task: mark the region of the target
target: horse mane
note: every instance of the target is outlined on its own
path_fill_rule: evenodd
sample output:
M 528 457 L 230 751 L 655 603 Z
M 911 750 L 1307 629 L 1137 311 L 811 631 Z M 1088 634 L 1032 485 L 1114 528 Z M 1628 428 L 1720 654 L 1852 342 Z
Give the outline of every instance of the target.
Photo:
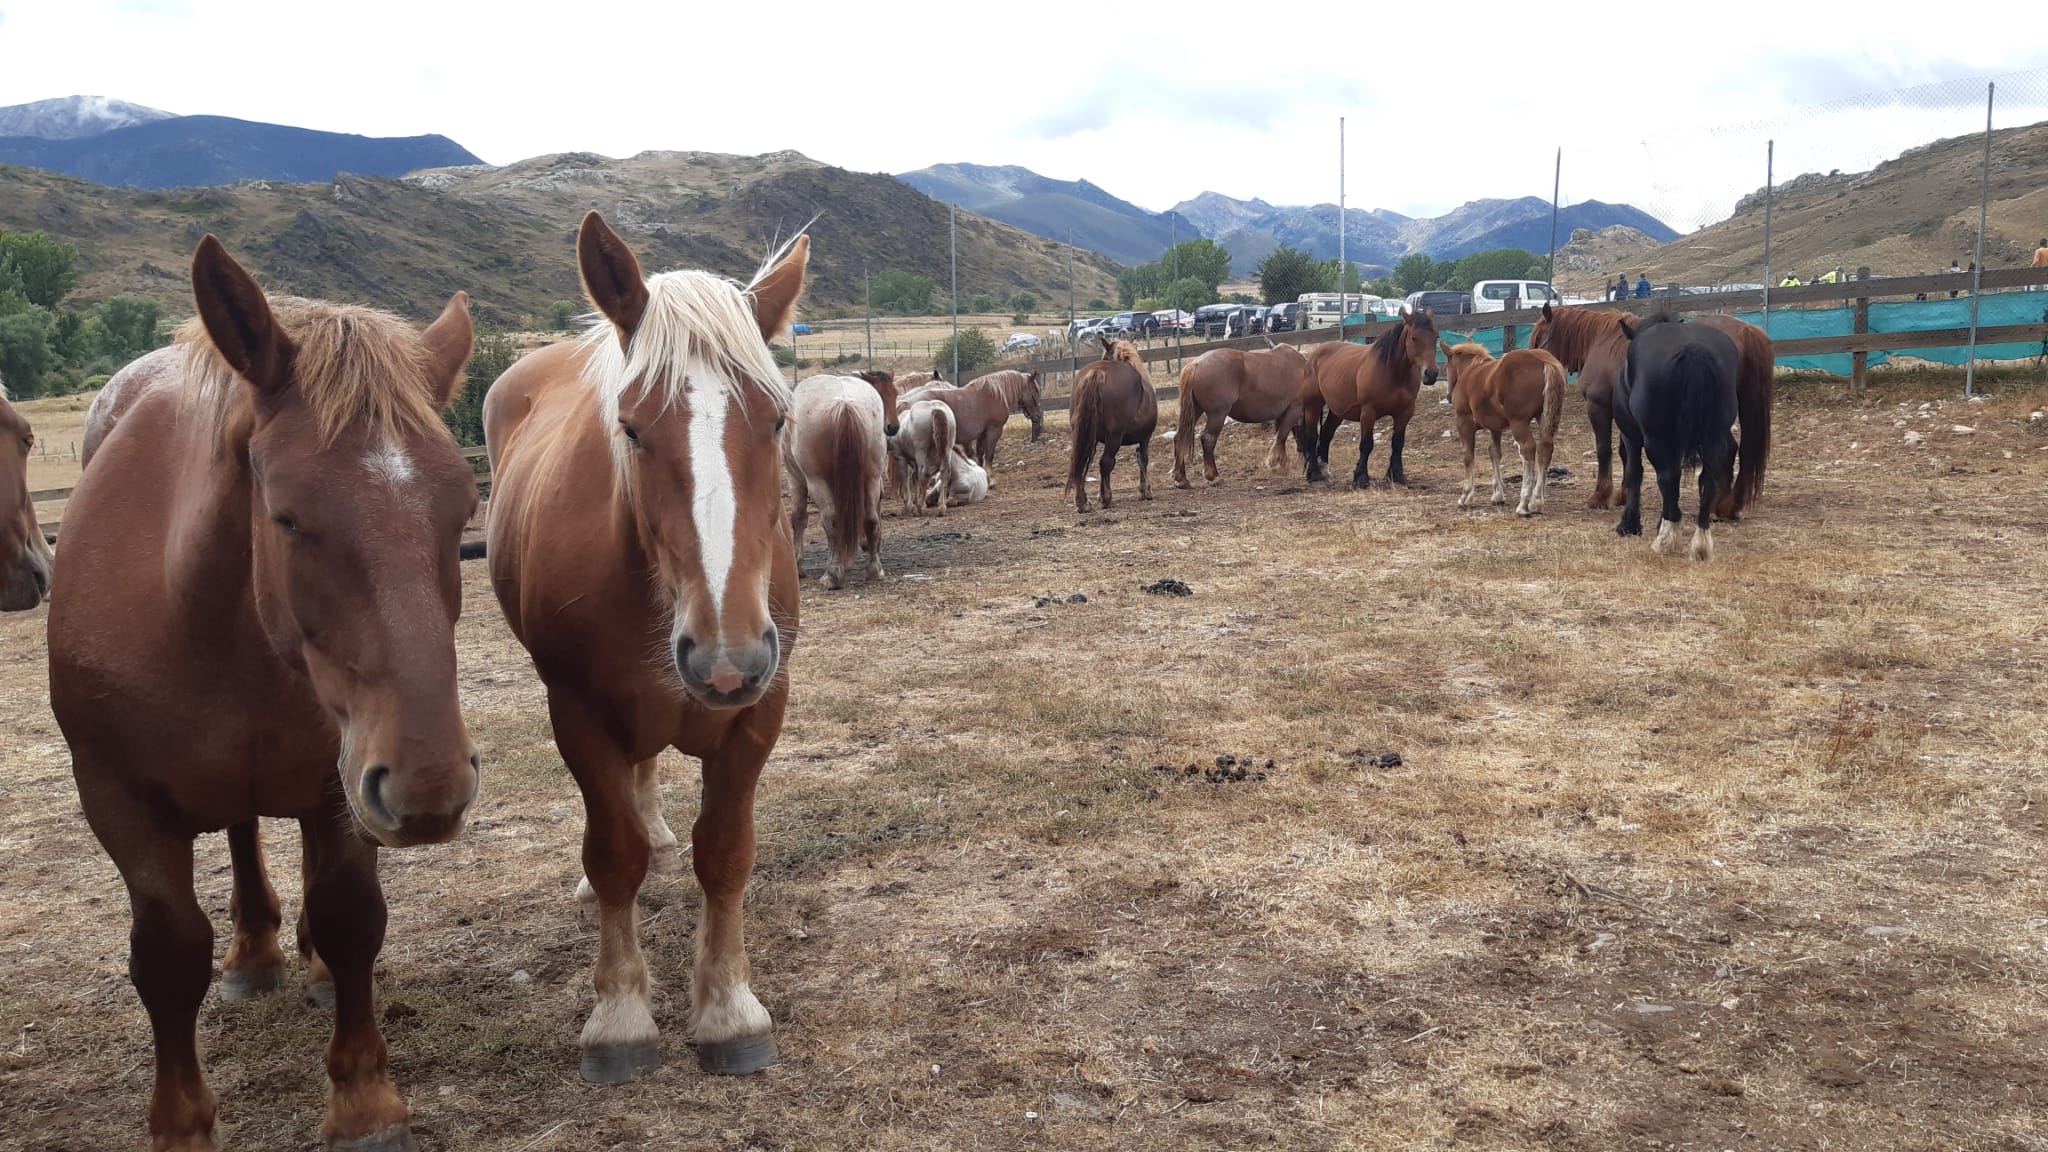
M 645 280 L 648 300 L 639 325 L 624 348 L 611 321 L 599 315 L 579 341 L 586 355 L 582 379 L 596 391 L 605 428 L 615 424 L 624 392 L 637 383 L 661 389 L 664 406 L 673 406 L 684 396 L 691 379 L 715 374 L 735 401 L 750 387 L 772 400 L 778 413 L 787 413 L 792 395 L 763 337 L 748 298 L 789 249 L 787 243 L 769 256 L 747 286 L 700 269 L 656 273 Z
M 1406 341 L 1402 337 L 1407 327 L 1418 326 L 1434 334 L 1433 320 L 1425 313 L 1417 312 L 1410 314 L 1399 328 L 1388 330 L 1376 338 L 1372 346 L 1372 352 L 1385 367 L 1392 368 L 1406 360 Z
M 857 371 L 854 376 L 871 384 L 892 384 L 896 382 L 894 376 L 886 370 L 874 369 Z
M 293 345 L 294 380 L 299 397 L 313 414 L 322 446 L 330 446 L 347 426 L 359 419 L 369 419 L 388 440 L 402 433 L 442 428 L 438 407 L 439 388 L 431 378 L 431 356 L 412 325 L 392 314 L 370 308 L 294 297 L 267 297 L 274 320 Z M 182 349 L 187 376 L 196 385 L 192 395 L 219 442 L 232 414 L 249 401 L 249 391 L 237 385 L 238 376 L 215 346 L 197 317 L 178 327 L 173 344 Z
M 1582 361 L 1604 337 L 1621 335 L 1621 321 L 1627 314 L 1618 310 L 1591 310 L 1580 307 L 1561 307 L 1554 307 L 1547 318 L 1550 326 L 1547 344 L 1559 360 L 1567 362 Z
M 1447 357 L 1465 356 L 1484 362 L 1496 359 L 1485 346 L 1475 342 L 1468 341 L 1449 348 L 1446 353 Z

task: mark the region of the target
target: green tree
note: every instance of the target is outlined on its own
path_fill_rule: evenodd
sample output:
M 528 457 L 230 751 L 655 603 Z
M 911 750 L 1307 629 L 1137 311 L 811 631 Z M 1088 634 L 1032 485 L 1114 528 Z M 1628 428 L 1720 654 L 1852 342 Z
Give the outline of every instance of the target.
M 1508 280 L 1529 278 L 1528 271 L 1532 264 L 1541 267 L 1542 261 L 1526 250 L 1517 248 L 1504 248 L 1469 254 L 1456 262 L 1455 267 L 1446 275 L 1441 267 L 1437 270 L 1445 287 L 1468 293 L 1481 280 Z
M 1107 301 L 1101 298 L 1091 298 L 1087 301 L 1086 308 L 1091 311 L 1100 312 L 1108 311 L 1110 307 Z
M 1402 258 L 1392 270 L 1391 279 L 1396 294 L 1403 296 L 1429 288 L 1437 277 L 1435 262 L 1426 254 L 1414 253 Z
M 1297 301 L 1302 294 L 1332 290 L 1333 278 L 1329 277 L 1325 263 L 1315 261 L 1308 253 L 1282 245 L 1260 262 L 1256 272 L 1263 304 L 1275 304 Z
M 897 315 L 926 315 L 932 312 L 932 299 L 937 283 L 932 277 L 920 276 L 901 270 L 890 269 L 875 274 L 871 281 L 870 299 L 875 312 Z
M 1185 277 L 1165 287 L 1162 297 L 1167 301 L 1165 308 L 1177 307 L 1188 312 L 1207 304 L 1219 302 L 1221 297 L 1215 286 L 1195 277 Z
M 0 290 L 11 288 L 19 292 L 31 303 L 46 308 L 54 307 L 74 286 L 77 280 L 75 248 L 52 239 L 44 231 L 30 232 L 0 232 Z
M 1019 291 L 1009 299 L 1008 306 L 1014 313 L 1029 314 L 1036 308 L 1038 302 L 1036 296 L 1026 291 Z
M 483 445 L 482 409 L 485 396 L 492 383 L 518 359 L 518 352 L 507 335 L 494 329 L 478 328 L 473 353 L 467 367 L 463 389 L 449 409 L 443 413 L 443 418 L 458 442 L 466 446 Z
M 43 394 L 47 376 L 56 365 L 56 357 L 49 345 L 50 316 L 41 308 L 30 309 L 0 318 L 0 378 L 15 398 L 30 398 Z
M 576 302 L 565 300 L 557 300 L 548 305 L 546 315 L 551 330 L 561 332 L 572 330 L 576 318 L 582 310 Z
M 1230 255 L 1226 249 L 1206 238 L 1182 243 L 1167 252 L 1160 262 L 1167 275 L 1196 280 L 1206 285 L 1211 295 L 1230 275 Z
M 160 331 L 162 315 L 161 306 L 153 300 L 131 296 L 115 296 L 99 303 L 93 311 L 105 330 L 98 352 L 111 358 L 125 362 L 161 346 L 163 341 Z
M 963 378 L 994 363 L 998 357 L 998 348 L 991 338 L 978 329 L 966 329 L 959 334 L 959 370 Z M 954 365 L 953 352 L 954 342 L 951 337 L 939 346 L 933 360 L 933 370 L 951 375 Z
M 995 301 L 991 295 L 984 293 L 972 295 L 968 303 L 967 311 L 974 314 L 985 314 L 995 311 Z

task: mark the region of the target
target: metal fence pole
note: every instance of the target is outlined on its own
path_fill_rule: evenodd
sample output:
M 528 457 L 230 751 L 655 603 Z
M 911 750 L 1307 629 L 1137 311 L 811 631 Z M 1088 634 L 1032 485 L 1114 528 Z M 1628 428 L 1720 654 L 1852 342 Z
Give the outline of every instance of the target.
M 1562 150 L 1560 146 L 1557 151 L 1553 188 L 1552 215 L 1546 277 L 1546 287 L 1550 297 L 1555 299 L 1554 279 L 1557 229 L 1559 217 L 1559 202 L 1561 187 L 1561 160 Z
M 1770 321 L 1770 294 L 1772 286 L 1771 259 L 1771 232 L 1774 171 L 1774 140 L 1767 140 L 1767 164 L 1764 207 L 1763 288 L 1762 293 L 1762 316 L 1765 335 L 1769 337 Z
M 1068 243 L 1067 261 L 1069 277 L 1069 322 L 1066 332 L 1071 361 L 1070 376 L 1078 371 L 1078 349 L 1074 339 L 1075 317 L 1075 286 L 1073 264 L 1073 248 L 1070 229 L 1070 237 Z
M 869 367 L 873 368 L 872 312 L 871 297 L 871 284 L 868 271 L 865 265 L 863 270 L 866 358 Z
M 1995 98 L 1995 82 L 1987 85 L 1986 125 L 1979 226 L 1975 248 L 1975 259 L 1972 272 L 1969 350 L 1966 368 L 1965 397 L 1974 395 L 1974 373 L 1979 320 L 1981 281 L 1984 264 L 1984 242 L 1988 216 L 1988 203 L 1990 195 L 1990 166 L 1992 139 L 1993 105 Z
M 949 214 L 950 218 L 949 236 L 951 268 L 952 326 L 952 369 L 951 382 L 959 385 L 958 310 L 957 256 L 957 206 L 953 206 Z
M 1345 117 L 1340 116 L 1340 180 L 1339 211 L 1337 215 L 1337 226 L 1339 246 L 1339 306 L 1338 317 L 1339 339 L 1343 339 L 1347 308 L 1347 278 L 1348 264 L 1346 248 L 1346 230 L 1345 208 L 1346 202 Z
M 1178 304 L 1178 291 L 1179 285 L 1178 266 L 1177 213 L 1170 213 L 1171 259 L 1173 283 L 1170 291 L 1171 303 L 1175 318 L 1175 372 L 1180 370 L 1182 340 L 1181 335 L 1180 310 Z

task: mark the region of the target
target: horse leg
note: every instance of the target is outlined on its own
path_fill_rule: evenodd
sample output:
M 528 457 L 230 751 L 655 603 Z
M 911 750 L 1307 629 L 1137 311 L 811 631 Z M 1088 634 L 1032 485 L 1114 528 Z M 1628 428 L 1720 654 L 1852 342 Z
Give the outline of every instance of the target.
M 1220 476 L 1216 460 L 1217 445 L 1228 420 L 1228 411 L 1211 412 L 1205 423 L 1201 436 L 1201 443 L 1205 479 L 1209 485 L 1214 485 Z
M 244 1001 L 275 992 L 283 986 L 285 958 L 278 944 L 281 910 L 278 898 L 267 876 L 255 818 L 231 826 L 227 831 L 232 871 L 232 889 L 229 908 L 234 933 L 223 963 L 221 998 L 225 1002 Z
M 377 875 L 377 848 L 354 831 L 347 813 L 330 808 L 300 818 L 304 854 L 310 863 L 305 898 L 312 939 L 331 971 L 335 993 L 334 1026 L 326 1061 L 332 1091 L 322 1134 L 331 1149 L 409 1152 L 416 1147 L 407 1130 L 408 1110 L 389 1076 L 386 1045 L 377 1025 L 373 970 L 385 936 L 386 906 Z
M 791 487 L 792 502 L 790 519 L 793 553 L 800 563 L 809 516 L 809 501 L 808 482 L 801 469 L 792 467 L 788 471 Z
M 1730 483 L 1724 463 L 1732 465 L 1733 455 L 1725 453 L 1717 460 L 1712 452 L 1702 460 L 1697 482 L 1699 501 L 1695 532 L 1690 547 L 1690 556 L 1697 561 L 1711 561 L 1713 554 L 1712 522 L 1715 515 L 1717 494 L 1727 496 L 1723 486 Z
M 693 864 L 703 892 L 703 913 L 692 980 L 690 1023 L 701 1069 L 712 1074 L 745 1075 L 778 1062 L 772 1019 L 749 988 L 750 970 L 745 950 L 743 898 L 755 857 L 754 799 L 757 780 L 772 742 L 742 734 L 703 760 L 703 801 L 693 832 Z
M 1149 482 L 1149 449 L 1150 437 L 1140 440 L 1136 446 L 1136 455 L 1140 474 L 1139 491 L 1141 500 L 1149 501 L 1154 499 Z M 1212 484 L 1215 478 L 1212 464 L 1207 478 Z M 1205 438 L 1205 456 L 1212 445 Z
M 1314 462 L 1307 477 L 1311 481 L 1326 481 L 1330 448 L 1336 434 L 1343 421 L 1341 416 L 1334 410 L 1326 410 L 1321 419 L 1321 425 L 1317 432 L 1314 450 Z
M 1489 449 L 1492 472 L 1492 484 L 1490 498 L 1490 502 L 1494 507 L 1505 503 L 1501 435 L 1499 430 L 1489 429 L 1490 445 Z
M 1532 426 L 1537 438 L 1537 470 L 1532 499 L 1530 506 L 1532 514 L 1540 514 L 1545 497 L 1549 470 L 1552 462 L 1555 443 L 1554 429 L 1546 433 L 1541 424 Z
M 1111 486 L 1111 473 L 1115 462 L 1118 446 L 1115 442 L 1110 442 L 1103 445 L 1099 465 L 1100 471 L 1099 498 L 1102 509 L 1106 511 L 1110 509 L 1112 501 Z
M 1361 434 L 1359 456 L 1352 480 L 1353 487 L 1361 491 L 1369 489 L 1369 458 L 1375 445 L 1375 428 L 1377 415 L 1369 409 L 1361 410 L 1360 421 Z
M 1286 464 L 1287 441 L 1301 421 L 1299 410 L 1290 408 L 1277 417 L 1274 423 L 1274 440 L 1263 467 L 1270 473 L 1284 475 Z
M 1640 520 L 1643 443 L 1624 430 L 1622 434 L 1621 454 L 1623 469 L 1622 482 L 1625 500 L 1623 515 L 1616 528 L 1617 534 L 1623 536 L 1640 536 L 1642 532 Z
M 1458 419 L 1458 432 L 1463 449 L 1464 480 L 1457 507 L 1464 508 L 1470 506 L 1476 486 L 1475 470 L 1477 431 L 1476 424 L 1468 417 L 1460 415 Z
M 864 499 L 864 541 L 868 556 L 865 576 L 870 582 L 884 579 L 885 573 L 880 557 L 879 533 L 880 521 L 880 492 L 876 490 L 870 499 Z
M 1386 478 L 1389 483 L 1404 486 L 1408 484 L 1403 463 L 1406 431 L 1410 417 L 1394 416 L 1390 440 L 1390 458 Z
M 1675 536 L 1682 515 L 1679 501 L 1682 467 L 1677 451 L 1673 449 L 1661 454 L 1652 454 L 1651 463 L 1655 470 L 1661 501 L 1660 525 L 1652 546 L 1654 552 L 1661 554 L 1675 546 Z
M 658 758 L 650 758 L 634 765 L 634 798 L 648 836 L 650 848 L 649 873 L 678 874 L 682 868 L 677 836 L 666 822 L 661 805 Z M 580 909 L 595 911 L 597 904 L 597 894 L 588 877 L 580 878 L 574 897 Z
M 658 1032 L 652 1016 L 648 970 L 638 942 L 637 894 L 649 869 L 651 844 L 637 796 L 638 772 L 608 730 L 579 700 L 551 690 L 548 707 L 557 745 L 581 792 L 587 814 L 581 859 L 598 904 L 599 944 L 593 980 L 597 1001 L 580 1035 L 582 1077 L 596 1083 L 624 1083 L 650 1071 L 662 1063 Z
M 1298 450 L 1304 462 L 1306 482 L 1317 482 L 1327 479 L 1317 444 L 1319 425 L 1323 415 L 1321 401 L 1305 401 L 1293 427 Z
M 1511 421 L 1510 430 L 1517 443 L 1522 469 L 1519 503 L 1516 510 L 1517 514 L 1525 517 L 1533 515 L 1540 509 L 1540 500 L 1532 500 L 1536 491 L 1538 470 L 1536 459 L 1536 448 L 1529 420 Z
M 1611 401 L 1589 397 L 1587 401 L 1588 418 L 1594 434 L 1597 469 L 1595 486 L 1586 506 L 1595 510 L 1612 506 L 1616 495 L 1613 487 L 1612 470 L 1614 421 Z M 1626 451 L 1626 436 L 1624 436 L 1624 451 Z
M 150 1019 L 154 1048 L 155 1078 L 148 1119 L 153 1152 L 213 1152 L 217 1101 L 202 1076 L 196 1036 L 196 1018 L 211 980 L 213 927 L 194 894 L 193 838 L 157 831 L 155 811 L 119 798 L 98 796 L 85 802 L 88 822 L 118 868 L 128 892 L 132 917 L 128 963 L 130 977 Z

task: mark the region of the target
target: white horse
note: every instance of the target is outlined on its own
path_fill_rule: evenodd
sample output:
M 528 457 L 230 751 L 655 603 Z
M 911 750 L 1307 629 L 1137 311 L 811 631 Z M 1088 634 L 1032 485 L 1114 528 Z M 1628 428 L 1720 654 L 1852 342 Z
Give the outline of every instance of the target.
M 875 386 L 855 377 L 820 375 L 803 380 L 794 390 L 790 434 L 785 439 L 784 459 L 792 494 L 791 541 L 800 554 L 807 526 L 809 501 L 815 496 L 822 518 L 830 558 L 822 582 L 828 590 L 843 587 L 845 571 L 855 563 L 864 542 L 868 555 L 866 578 L 872 582 L 885 576 L 879 557 L 880 498 L 888 451 L 887 438 L 891 424 Z
M 950 407 L 937 399 L 926 399 L 914 403 L 900 413 L 898 434 L 890 440 L 891 451 L 900 469 L 905 512 L 922 516 L 929 493 L 936 489 L 950 492 L 957 453 L 955 449 L 955 417 Z M 940 500 L 938 507 L 940 516 L 944 515 L 946 504 Z
M 965 456 L 956 445 L 951 454 L 951 479 L 945 490 L 952 503 L 962 505 L 977 503 L 986 498 L 991 486 L 991 482 L 988 471 Z M 935 482 L 932 494 L 937 494 L 940 490 Z

